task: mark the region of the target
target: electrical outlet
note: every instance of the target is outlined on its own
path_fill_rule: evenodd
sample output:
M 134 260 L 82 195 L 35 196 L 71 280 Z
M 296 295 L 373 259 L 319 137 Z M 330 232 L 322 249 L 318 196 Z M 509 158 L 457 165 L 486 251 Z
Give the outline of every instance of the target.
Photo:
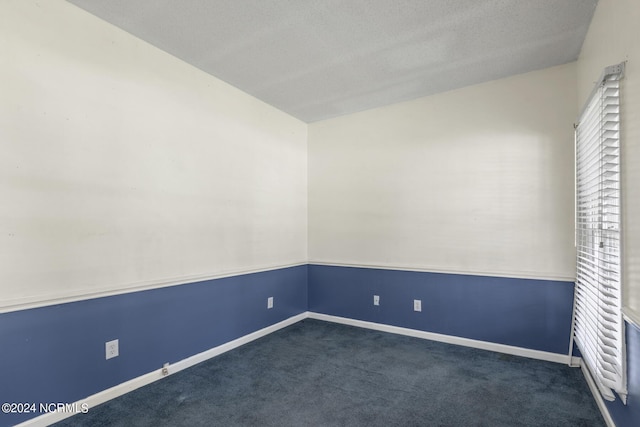
M 267 308 L 269 309 L 273 308 L 274 304 L 274 298 L 272 297 L 268 297 L 267 304 Z
M 380 296 L 378 295 L 374 295 L 373 298 L 373 303 L 375 306 L 379 306 L 380 304 Z
M 105 350 L 106 352 L 105 357 L 107 360 L 115 357 L 119 356 L 119 340 L 117 339 L 105 343 Z
M 414 311 L 419 312 L 423 311 L 422 310 L 421 304 L 421 300 L 419 300 L 415 299 L 414 301 L 413 308 L 414 306 Z

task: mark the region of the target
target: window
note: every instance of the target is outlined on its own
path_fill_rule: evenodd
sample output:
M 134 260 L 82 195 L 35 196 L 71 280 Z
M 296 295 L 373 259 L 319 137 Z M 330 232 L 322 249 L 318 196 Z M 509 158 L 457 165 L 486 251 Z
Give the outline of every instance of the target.
M 623 63 L 606 68 L 576 125 L 576 235 L 577 269 L 575 293 L 574 337 L 583 356 L 583 360 L 604 398 L 608 400 L 615 400 L 614 391 L 626 402 L 626 364 L 624 340 L 624 324 L 621 307 L 621 242 L 620 163 L 620 124 L 619 81 L 623 74 L 624 67 Z

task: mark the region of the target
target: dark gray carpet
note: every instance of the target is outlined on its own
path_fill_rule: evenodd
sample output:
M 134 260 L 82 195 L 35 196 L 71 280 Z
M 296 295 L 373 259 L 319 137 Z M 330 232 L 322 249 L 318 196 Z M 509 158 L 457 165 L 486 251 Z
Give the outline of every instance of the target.
M 580 370 L 562 365 L 308 319 L 99 406 L 58 424 L 62 426 L 397 426 L 600 426 L 605 425 Z

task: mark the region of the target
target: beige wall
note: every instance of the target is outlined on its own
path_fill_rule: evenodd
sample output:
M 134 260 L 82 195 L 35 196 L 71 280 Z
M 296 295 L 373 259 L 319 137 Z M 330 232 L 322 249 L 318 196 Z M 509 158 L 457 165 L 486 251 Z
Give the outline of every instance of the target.
M 423 270 L 573 280 L 575 273 L 575 259 L 573 231 L 573 123 L 577 113 L 575 67 L 573 63 L 398 104 L 311 124 L 309 130 L 309 262 L 419 269 Z
M 0 190 L 0 310 L 145 287 L 153 287 L 193 279 L 306 262 L 307 125 L 267 105 L 63 1 L 3 0 L 0 4 Z
M 636 0 L 600 0 L 592 21 L 577 64 L 578 90 L 579 107 L 582 107 L 604 67 L 626 61 L 626 72 L 621 84 L 621 119 L 623 226 L 624 235 L 623 248 L 623 297 L 626 313 L 640 324 L 640 24 L 640 2 Z
M 603 67 L 628 59 L 623 98 L 625 253 L 625 301 L 629 312 L 640 312 L 640 224 L 640 198 L 632 182 L 640 182 L 640 147 L 638 140 L 640 93 L 638 30 L 639 3 L 632 0 L 601 0 L 578 62 L 307 125 L 190 66 L 61 0 L 44 2 L 9 0 L 0 3 L 0 146 L 0 191 L 4 198 L 0 213 L 0 290 L 3 294 L 0 309 L 167 284 L 181 281 L 306 262 L 317 262 L 526 277 L 570 279 L 574 276 L 572 130 L 570 126 Z

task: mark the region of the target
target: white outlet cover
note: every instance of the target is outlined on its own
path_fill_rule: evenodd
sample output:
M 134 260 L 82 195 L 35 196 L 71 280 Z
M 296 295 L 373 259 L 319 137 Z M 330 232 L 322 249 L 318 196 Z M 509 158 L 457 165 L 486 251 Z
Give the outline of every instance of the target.
M 419 312 L 421 312 L 421 300 L 414 300 L 414 311 Z
M 119 340 L 117 339 L 105 343 L 105 357 L 107 360 L 115 357 L 119 356 Z
M 268 297 L 267 306 L 268 310 L 269 309 L 273 308 L 274 302 L 274 298 L 272 297 Z
M 380 304 L 380 296 L 378 295 L 374 295 L 373 298 L 373 303 L 375 306 L 379 306 Z

